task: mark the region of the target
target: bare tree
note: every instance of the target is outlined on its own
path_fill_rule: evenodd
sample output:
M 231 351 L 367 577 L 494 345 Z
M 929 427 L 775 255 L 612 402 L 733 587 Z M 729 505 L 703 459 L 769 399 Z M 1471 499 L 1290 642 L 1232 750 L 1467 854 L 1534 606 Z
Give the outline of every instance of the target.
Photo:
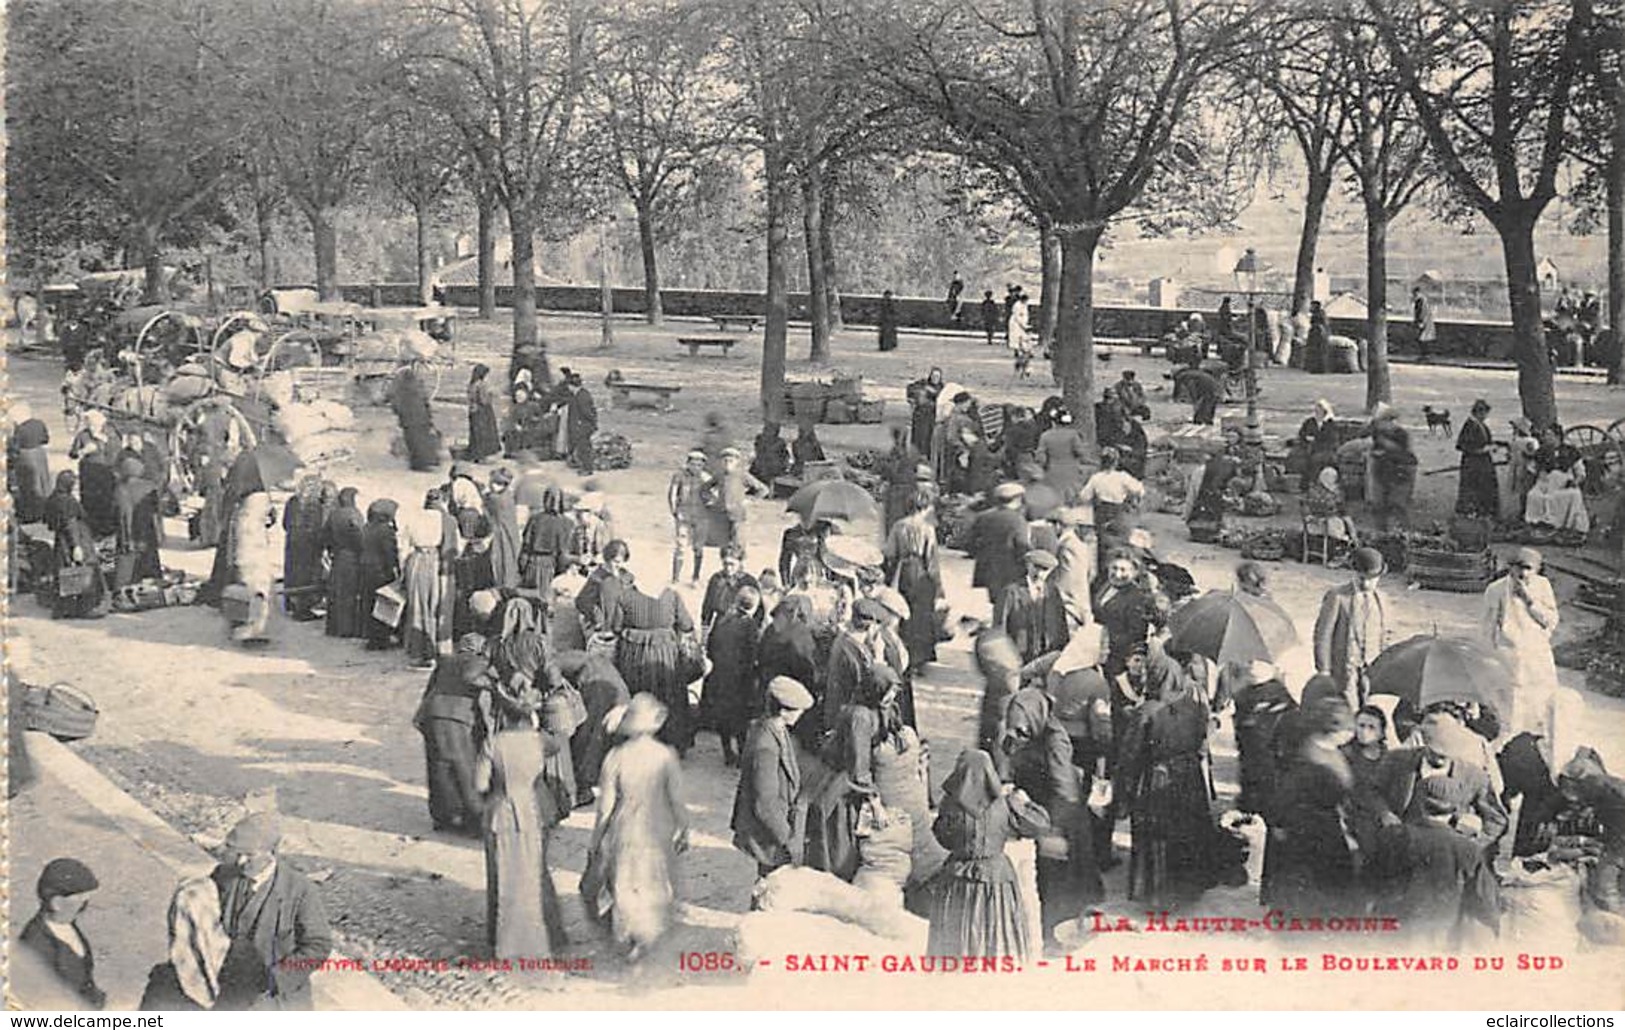
M 507 212 L 512 245 L 514 350 L 540 348 L 536 307 L 535 235 L 548 211 L 565 201 L 573 174 L 581 171 L 577 116 L 585 77 L 590 9 L 578 0 L 427 0 L 420 12 L 432 32 L 406 56 L 419 94 L 429 98 L 453 120 Z
M 659 325 L 663 317 L 656 249 L 660 223 L 670 209 L 681 202 L 705 154 L 720 143 L 717 109 L 722 102 L 713 72 L 717 10 L 688 0 L 663 0 L 650 6 L 632 8 L 607 30 L 588 77 L 591 133 L 603 150 L 603 163 L 611 179 L 630 200 L 636 213 L 646 295 L 646 319 Z
M 870 70 L 916 109 L 940 121 L 970 159 L 1002 171 L 1019 183 L 1033 210 L 1051 218 L 1063 254 L 1056 352 L 1066 401 L 1075 411 L 1087 411 L 1094 389 L 1093 265 L 1097 248 L 1110 223 L 1138 202 L 1150 181 L 1163 171 L 1172 141 L 1216 69 L 1234 57 L 1256 12 L 1244 6 L 1179 0 L 1093 5 L 1026 0 L 978 3 L 961 0 L 913 0 L 886 17 L 853 19 L 865 23 L 849 44 L 862 47 Z M 1093 420 L 1082 418 L 1079 432 L 1093 446 Z
M 1353 186 L 1362 203 L 1366 224 L 1367 274 L 1367 409 L 1392 399 L 1387 330 L 1387 235 L 1389 224 L 1431 180 L 1426 138 L 1414 115 L 1405 85 L 1394 71 L 1372 28 L 1352 19 L 1339 19 L 1334 25 L 1335 51 L 1345 84 L 1342 103 L 1345 130 L 1337 140 L 1337 153 L 1352 173 Z
M 1366 0 L 1366 5 L 1447 182 L 1464 203 L 1484 215 L 1501 239 L 1514 332 L 1523 415 L 1540 425 L 1557 419 L 1553 372 L 1545 344 L 1534 241 L 1535 224 L 1556 194 L 1557 173 L 1566 156 L 1574 89 L 1583 69 L 1587 39 L 1582 13 L 1565 0 Z

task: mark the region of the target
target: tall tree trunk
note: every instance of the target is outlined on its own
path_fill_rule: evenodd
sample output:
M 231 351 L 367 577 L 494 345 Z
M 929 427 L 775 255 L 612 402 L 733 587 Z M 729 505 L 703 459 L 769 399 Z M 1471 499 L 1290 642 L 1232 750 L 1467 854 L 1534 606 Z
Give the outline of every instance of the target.
M 1054 355 L 1055 337 L 1060 315 L 1060 288 L 1061 258 L 1060 240 L 1054 229 L 1053 220 L 1042 216 L 1039 221 L 1041 260 L 1041 277 L 1038 333 L 1041 350 L 1047 354 Z M 1058 377 L 1059 364 L 1052 362 L 1052 375 Z
M 645 202 L 635 204 L 637 218 L 646 303 L 645 319 L 650 325 L 663 325 L 663 306 L 661 298 L 652 205 Z
M 1366 408 L 1369 412 L 1379 403 L 1389 403 L 1392 399 L 1391 377 L 1389 368 L 1386 300 L 1387 286 L 1386 263 L 1386 244 L 1389 216 L 1379 198 L 1366 204 L 1366 237 L 1368 290 L 1366 388 Z
M 1098 453 L 1092 403 L 1095 392 L 1094 380 L 1093 267 L 1102 229 L 1088 226 L 1065 226 L 1056 229 L 1061 251 L 1059 303 L 1060 308 L 1054 357 L 1060 367 L 1063 396 L 1069 410 L 1074 413 L 1074 424 L 1091 455 Z
M 760 377 L 760 403 L 766 421 L 781 424 L 786 416 L 784 392 L 787 349 L 788 301 L 789 185 L 786 164 L 782 157 L 770 152 L 765 155 L 765 169 L 767 182 L 766 255 L 767 264 L 763 353 Z
M 811 346 L 808 359 L 815 363 L 827 363 L 830 358 L 830 343 L 831 329 L 829 315 L 828 297 L 825 291 L 825 267 L 821 251 L 820 225 L 823 217 L 823 196 L 821 176 L 815 164 L 803 173 L 801 185 L 804 235 L 808 274 L 807 285 L 808 306 L 811 325 Z
M 1516 212 L 1502 217 L 1496 227 L 1501 238 L 1514 332 L 1515 357 L 1518 367 L 1518 385 L 1523 415 L 1538 427 L 1558 421 L 1552 367 L 1547 349 L 1543 324 L 1533 234 L 1535 218 Z
M 514 199 L 509 206 L 509 219 L 511 240 L 513 291 L 512 303 L 513 317 L 513 347 L 515 351 L 536 347 L 543 349 L 543 359 L 540 379 L 543 385 L 551 385 L 551 373 L 546 361 L 545 348 L 541 346 L 538 331 L 534 253 L 533 220 L 528 197 Z
M 1333 182 L 1332 171 L 1309 167 L 1305 206 L 1296 259 L 1293 291 L 1289 313 L 1295 317 L 1306 311 L 1312 298 L 1318 243 L 1326 205 Z
M 258 288 L 261 293 L 272 288 L 275 284 L 272 273 L 270 252 L 273 229 L 273 211 L 271 206 L 262 196 L 256 196 L 254 208 L 256 239 Z
M 420 305 L 427 305 L 432 301 L 433 289 L 429 253 L 430 219 L 430 209 L 428 204 L 415 206 L 416 237 L 415 244 L 418 294 Z
M 828 322 L 832 333 L 843 330 L 844 326 L 837 272 L 837 255 L 833 237 L 837 206 L 832 182 L 825 181 L 819 228 L 819 248 L 824 270 L 824 289 Z
M 496 316 L 496 266 L 495 249 L 496 245 L 495 224 L 497 201 L 490 191 L 483 190 L 476 193 L 477 213 L 477 255 L 476 259 L 479 317 L 483 320 L 494 320 Z
M 1606 197 L 1608 220 L 1608 240 L 1607 263 L 1609 305 L 1609 330 L 1614 341 L 1616 365 L 1609 377 L 1615 382 L 1625 382 L 1625 81 L 1615 81 L 1607 92 L 1612 107 L 1611 148 L 1606 174 Z M 1616 73 L 1620 80 L 1625 80 L 1625 54 L 1621 54 L 1618 61 L 1619 67 Z
M 614 338 L 612 320 L 614 309 L 613 289 L 609 273 L 609 246 L 607 220 L 601 218 L 599 224 L 598 261 L 601 324 L 600 347 L 608 349 L 614 346 Z
M 148 304 L 165 304 L 170 300 L 169 284 L 164 277 L 163 250 L 160 240 L 160 226 L 150 221 L 143 221 L 136 229 L 136 242 L 144 270 L 143 299 Z
M 324 301 L 340 300 L 340 294 L 336 264 L 337 237 L 336 224 L 336 212 L 333 208 L 314 205 L 308 205 L 306 212 L 313 236 L 316 277 L 316 286 L 319 298 Z

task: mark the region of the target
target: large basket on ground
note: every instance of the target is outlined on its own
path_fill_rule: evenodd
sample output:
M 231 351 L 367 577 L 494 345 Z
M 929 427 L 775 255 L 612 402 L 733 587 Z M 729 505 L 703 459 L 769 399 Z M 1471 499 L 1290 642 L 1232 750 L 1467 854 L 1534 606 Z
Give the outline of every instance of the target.
M 94 731 L 99 713 L 94 700 L 80 690 L 66 684 L 57 684 L 49 687 L 27 686 L 21 715 L 28 730 L 47 733 L 61 740 L 75 740 L 89 737 Z
M 1407 575 L 1411 582 L 1424 588 L 1457 593 L 1481 593 L 1496 575 L 1497 563 L 1493 553 L 1487 550 L 1461 552 L 1435 548 L 1412 546 L 1407 551 Z

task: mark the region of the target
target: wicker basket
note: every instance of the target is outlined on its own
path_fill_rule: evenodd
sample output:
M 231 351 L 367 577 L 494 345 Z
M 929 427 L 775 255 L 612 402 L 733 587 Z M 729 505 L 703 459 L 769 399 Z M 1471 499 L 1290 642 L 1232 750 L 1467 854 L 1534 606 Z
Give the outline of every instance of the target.
M 28 729 L 47 733 L 61 740 L 78 740 L 93 734 L 99 713 L 95 702 L 86 694 L 67 684 L 57 684 L 49 687 L 29 686 L 26 691 L 23 708 L 23 718 Z
M 1457 593 L 1481 593 L 1495 576 L 1497 569 L 1493 553 L 1487 550 L 1471 552 L 1459 552 L 1413 547 L 1407 551 L 1407 574 L 1410 581 L 1424 588 Z
M 1490 519 L 1479 516 L 1469 516 L 1457 515 L 1450 520 L 1450 537 L 1462 551 L 1473 552 L 1481 552 L 1487 550 L 1491 541 L 1492 525 Z

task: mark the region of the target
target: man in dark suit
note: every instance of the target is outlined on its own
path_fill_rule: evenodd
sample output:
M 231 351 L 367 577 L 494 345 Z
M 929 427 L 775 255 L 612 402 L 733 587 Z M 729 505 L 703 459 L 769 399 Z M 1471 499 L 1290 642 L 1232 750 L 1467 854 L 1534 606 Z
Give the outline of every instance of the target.
M 1019 483 L 1003 483 L 991 492 L 996 506 L 978 516 L 972 526 L 969 550 L 974 560 L 972 586 L 986 588 L 991 603 L 997 604 L 1007 587 L 1022 581 L 1025 575 L 1025 556 L 1030 548 L 1029 527 L 1023 509 L 1025 490 Z
M 1493 849 L 1508 829 L 1509 819 L 1485 769 L 1462 755 L 1473 742 L 1461 711 L 1446 701 L 1429 707 L 1419 728 L 1424 746 L 1398 749 L 1385 756 L 1375 776 L 1376 812 L 1382 825 L 1426 824 L 1429 820 L 1428 806 L 1447 802 L 1453 808 L 1445 823 L 1486 850 Z
M 226 837 L 221 862 L 211 875 L 220 893 L 222 923 L 232 942 L 224 968 L 256 968 L 264 977 L 263 994 L 254 999 L 254 1008 L 312 1009 L 310 974 L 332 951 L 332 935 L 323 906 L 312 884 L 301 873 L 277 859 L 280 832 L 274 817 L 257 812 L 242 819 Z M 229 992 L 222 983 L 222 997 Z
M 777 868 L 801 862 L 802 842 L 795 803 L 802 782 L 794 744 L 789 731 L 815 700 L 802 684 L 786 676 L 775 677 L 767 687 L 769 713 L 751 723 L 741 757 L 741 774 L 731 820 L 735 846 L 757 861 L 759 877 L 765 877 Z
M 1316 672 L 1332 676 L 1355 711 L 1365 704 L 1369 691 L 1367 670 L 1384 648 L 1386 634 L 1385 607 L 1377 587 L 1385 566 L 1383 556 L 1373 548 L 1359 548 L 1350 555 L 1350 563 L 1354 573 L 1349 582 L 1326 591 L 1315 623 L 1313 646 Z
M 589 392 L 585 390 L 581 376 L 572 372 L 565 384 L 567 393 L 566 412 L 566 428 L 570 446 L 570 464 L 583 474 L 592 474 L 595 470 L 592 438 L 598 427 L 598 416 L 594 400 Z

